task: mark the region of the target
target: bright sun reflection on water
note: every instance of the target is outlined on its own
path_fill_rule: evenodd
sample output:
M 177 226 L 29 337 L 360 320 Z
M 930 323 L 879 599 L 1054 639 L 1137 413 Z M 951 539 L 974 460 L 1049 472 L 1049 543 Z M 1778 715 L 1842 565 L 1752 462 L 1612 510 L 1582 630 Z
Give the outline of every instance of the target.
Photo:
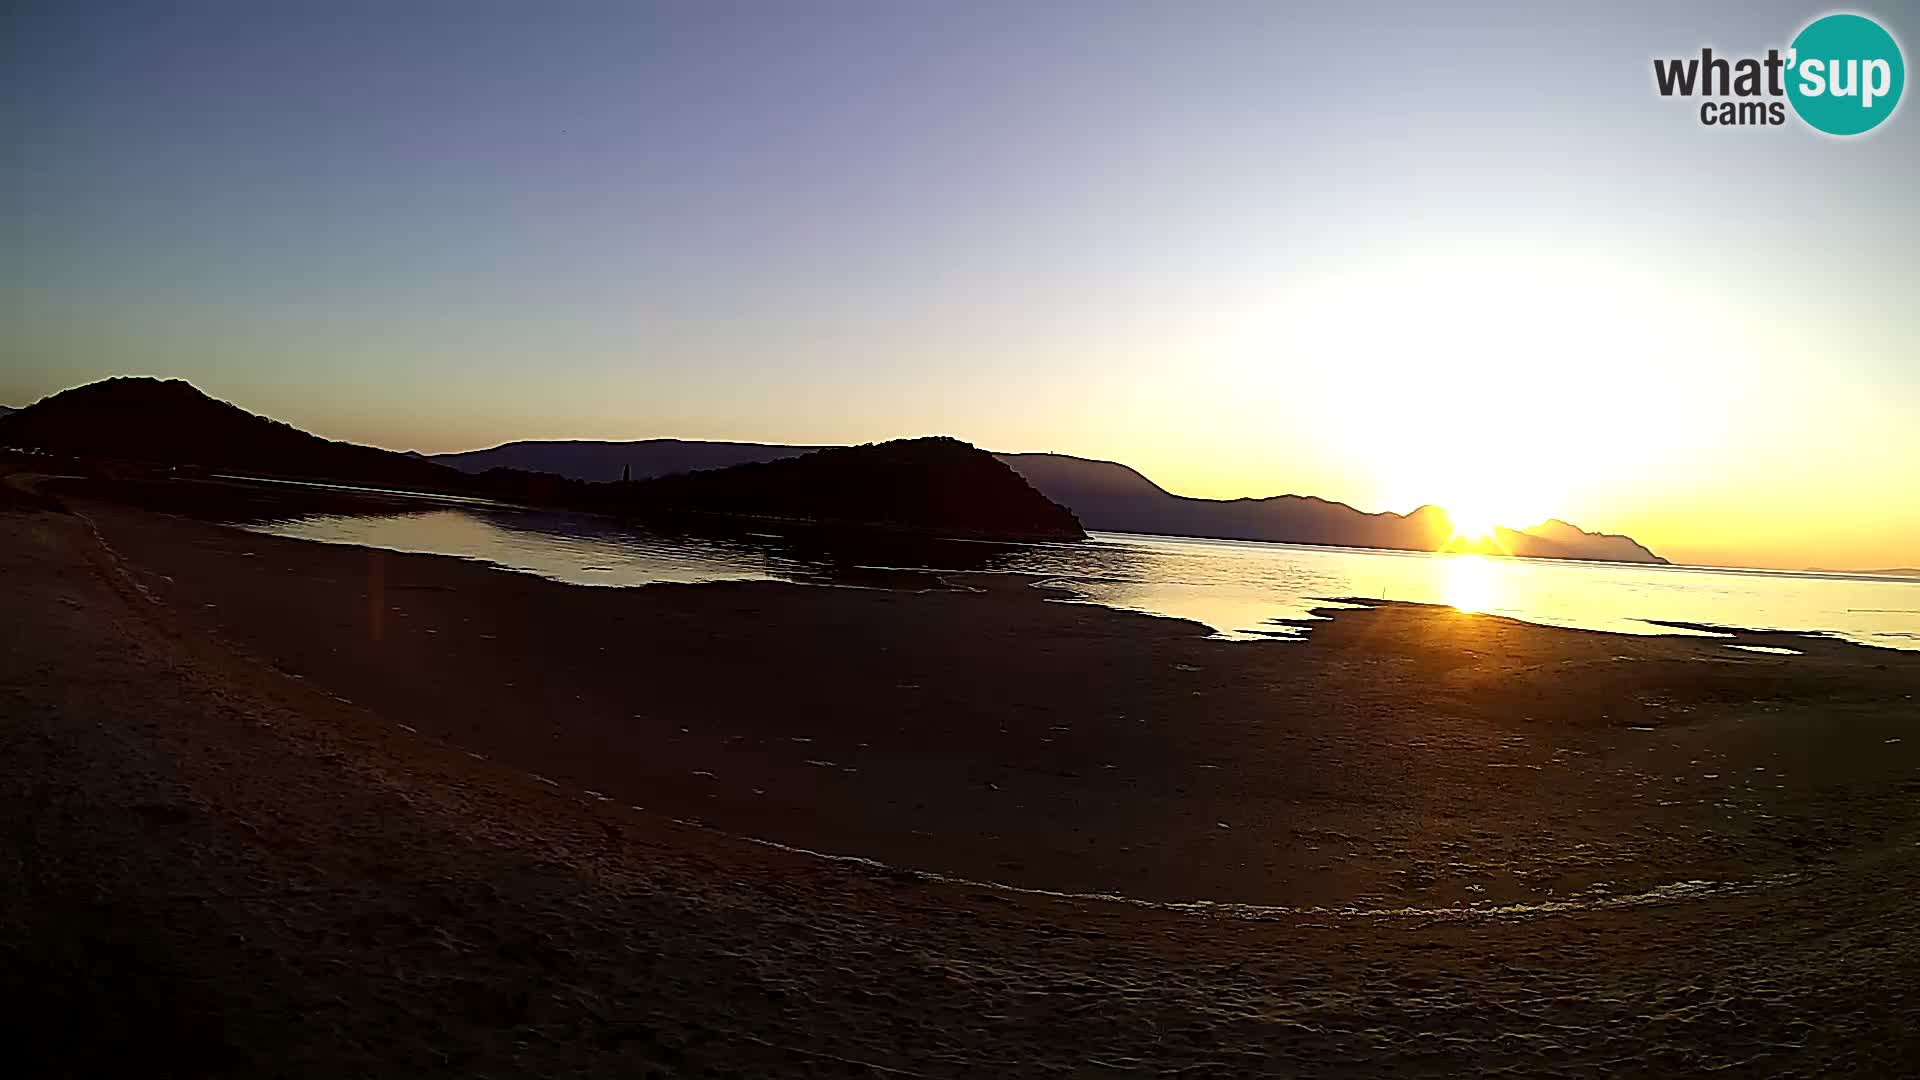
M 1379 600 L 1412 601 L 1554 625 L 1636 634 L 1684 632 L 1648 620 L 1826 632 L 1880 646 L 1920 649 L 1920 582 L 1835 574 L 1760 572 L 1364 550 L 1096 533 L 1088 542 L 1014 545 L 950 542 L 909 552 L 828 552 L 753 533 L 723 539 L 662 533 L 587 516 L 460 508 L 387 516 L 320 516 L 253 526 L 260 531 L 310 540 L 463 556 L 572 583 L 617 586 L 738 579 L 851 582 L 845 571 L 878 566 L 1030 574 L 1062 591 L 1062 598 L 1195 621 L 1228 638 L 1296 638 L 1328 609 Z
M 1496 569 L 1485 556 L 1473 555 L 1454 555 L 1446 557 L 1443 590 L 1446 602 L 1460 611 L 1468 613 L 1482 613 L 1494 610 L 1498 589 Z

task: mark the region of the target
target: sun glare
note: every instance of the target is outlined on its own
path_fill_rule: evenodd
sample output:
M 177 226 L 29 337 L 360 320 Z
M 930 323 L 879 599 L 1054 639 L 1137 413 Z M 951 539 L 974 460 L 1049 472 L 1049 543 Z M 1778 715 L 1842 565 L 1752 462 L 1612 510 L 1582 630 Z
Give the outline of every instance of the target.
M 1431 487 L 1450 521 L 1451 533 L 1448 539 L 1456 543 L 1505 550 L 1500 534 L 1501 528 L 1523 530 L 1549 517 L 1549 500 L 1543 496 L 1547 485 L 1535 482 L 1525 466 L 1502 462 L 1498 468 L 1454 468 L 1432 478 Z
M 1472 504 L 1449 504 L 1446 508 L 1456 538 L 1472 541 L 1479 541 L 1492 538 L 1495 530 L 1499 524 L 1490 512 Z
M 1479 555 L 1455 555 L 1447 559 L 1444 587 L 1446 602 L 1463 613 L 1482 613 L 1492 610 L 1497 599 L 1496 570 L 1489 560 Z

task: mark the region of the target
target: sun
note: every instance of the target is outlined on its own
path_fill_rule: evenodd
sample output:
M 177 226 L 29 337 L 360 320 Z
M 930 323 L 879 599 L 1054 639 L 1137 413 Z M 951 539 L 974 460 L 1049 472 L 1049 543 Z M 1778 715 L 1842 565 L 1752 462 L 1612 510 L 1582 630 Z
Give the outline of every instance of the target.
M 1457 500 L 1447 503 L 1445 507 L 1456 538 L 1471 541 L 1481 541 L 1493 538 L 1499 525 L 1492 511 L 1483 504 L 1474 501 Z
M 1542 510 L 1552 504 L 1544 495 L 1545 485 L 1533 483 L 1522 467 L 1509 467 L 1504 461 L 1499 468 L 1470 469 L 1457 467 L 1435 484 L 1438 503 L 1445 511 L 1451 528 L 1450 544 L 1490 551 L 1506 551 L 1507 544 L 1502 538 L 1503 529 L 1522 530 L 1546 517 Z
M 1437 549 L 1449 551 L 1476 551 L 1486 554 L 1507 553 L 1509 542 L 1503 530 L 1521 531 L 1548 518 L 1560 501 L 1557 489 L 1539 461 L 1545 455 L 1526 455 L 1494 447 L 1499 453 L 1465 455 L 1431 451 L 1401 461 L 1394 486 L 1408 494 L 1407 503 L 1438 508 L 1446 517 L 1432 523 L 1446 532 L 1431 539 Z

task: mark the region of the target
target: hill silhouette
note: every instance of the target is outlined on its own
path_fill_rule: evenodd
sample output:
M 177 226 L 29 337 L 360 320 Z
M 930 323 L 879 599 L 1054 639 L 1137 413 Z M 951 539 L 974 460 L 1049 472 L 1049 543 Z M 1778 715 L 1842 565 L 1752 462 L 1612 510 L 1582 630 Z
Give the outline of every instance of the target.
M 1170 535 L 1437 551 L 1453 533 L 1445 512 L 1429 505 L 1404 515 L 1388 512 L 1369 514 L 1342 503 L 1311 496 L 1286 495 L 1257 499 L 1213 500 L 1173 495 L 1127 465 L 1054 454 L 1009 454 L 1001 457 L 1045 493 L 1075 510 L 1089 528 Z
M 1085 534 L 1072 512 L 1050 500 L 994 456 L 953 437 L 928 437 L 814 451 L 801 455 L 713 470 L 688 472 L 617 485 L 624 503 L 635 510 L 711 514 L 832 524 L 877 524 L 910 530 L 1037 539 L 1081 538 Z
M 1219 500 L 1174 495 L 1126 464 L 1051 453 L 996 454 L 1044 496 L 1070 510 L 1087 529 L 1166 535 L 1424 551 L 1455 550 L 1549 558 L 1657 563 L 1666 561 L 1629 537 L 1587 532 L 1557 518 L 1525 529 L 1498 529 L 1491 541 L 1459 541 L 1445 509 L 1426 505 L 1406 514 L 1364 512 L 1343 503 L 1301 495 Z M 629 467 L 637 480 L 709 467 L 704 461 L 773 461 L 791 457 L 805 449 L 781 444 L 713 443 L 669 439 L 628 442 L 510 443 L 484 451 L 436 456 L 433 460 L 470 468 L 487 461 L 542 463 L 554 472 L 579 479 L 611 478 Z
M 184 381 L 133 377 L 111 379 L 59 393 L 0 420 L 0 444 L 78 457 L 191 467 L 213 472 L 471 495 L 637 516 L 694 515 L 844 526 L 870 526 L 1006 539 L 1071 539 L 1085 536 L 1071 513 L 1049 501 L 991 455 L 952 438 L 927 438 L 817 451 L 779 461 L 693 472 L 635 482 L 592 482 L 528 470 L 495 468 L 475 476 L 416 455 L 328 440 L 206 395 Z
M 516 441 L 487 449 L 431 456 L 430 460 L 476 475 L 497 468 L 549 473 L 584 481 L 614 481 L 626 476 L 638 480 L 691 471 L 713 469 L 794 457 L 827 447 L 668 439 L 652 439 L 631 441 L 559 440 Z
M 912 439 L 864 446 L 813 449 L 791 445 L 654 439 L 629 442 L 557 441 L 509 443 L 483 451 L 428 457 L 327 440 L 210 397 L 179 379 L 116 378 L 62 392 L 0 418 L 0 443 L 77 456 L 163 463 L 245 474 L 475 495 L 632 515 L 685 514 L 900 528 L 1022 538 L 1081 536 L 1081 528 L 1153 534 L 1426 551 L 1455 550 L 1549 558 L 1656 563 L 1666 562 L 1630 537 L 1590 532 L 1556 519 L 1470 543 L 1457 537 L 1445 509 L 1426 505 L 1406 514 L 1364 512 L 1343 503 L 1300 494 L 1216 501 L 1172 494 L 1126 464 L 1049 453 L 992 455 L 951 438 Z
M 1258 499 L 1214 500 L 1173 495 L 1127 465 L 1054 454 L 1012 454 L 1000 456 L 1045 494 L 1074 510 L 1089 529 L 1215 538 L 1428 551 L 1449 550 L 1528 557 L 1652 563 L 1667 562 L 1629 537 L 1587 532 L 1557 518 L 1523 530 L 1500 528 L 1486 541 L 1464 541 L 1457 537 L 1450 517 L 1443 508 L 1427 504 L 1406 514 L 1364 512 L 1346 504 L 1308 496 L 1287 495 Z
M 1520 531 L 1499 528 L 1497 535 L 1507 542 L 1512 553 L 1540 557 L 1572 558 L 1602 561 L 1641 562 L 1664 564 L 1669 562 L 1628 536 L 1585 531 L 1570 523 L 1557 519 L 1548 520 Z
M 836 527 L 857 526 L 1012 540 L 1081 539 L 1085 534 L 1071 511 L 1050 501 L 993 455 L 950 437 L 926 437 L 850 447 L 832 447 L 791 457 L 626 481 L 598 482 L 500 466 L 470 478 L 476 493 L 507 501 L 571 506 L 634 518 L 693 517 Z
M 466 478 L 456 471 L 430 461 L 385 450 L 326 439 L 213 398 L 184 381 L 125 376 L 62 391 L 0 419 L 0 445 L 27 447 L 73 456 L 180 465 L 259 476 L 449 491 L 467 487 Z

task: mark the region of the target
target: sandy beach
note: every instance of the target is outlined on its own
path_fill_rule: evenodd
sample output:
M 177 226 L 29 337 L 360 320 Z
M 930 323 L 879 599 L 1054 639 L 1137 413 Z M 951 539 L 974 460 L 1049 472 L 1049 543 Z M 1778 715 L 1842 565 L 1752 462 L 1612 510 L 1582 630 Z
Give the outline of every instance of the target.
M 462 561 L 285 540 L 88 497 L 62 488 L 63 513 L 10 487 L 0 522 L 0 581 L 10 602 L 0 676 L 7 870 L 0 891 L 9 1020 L 36 1076 L 103 1072 L 136 1060 L 153 1075 L 386 1073 L 712 1075 L 1302 1075 L 1893 1074 L 1920 1051 L 1914 887 L 1920 883 L 1920 656 L 1795 637 L 1796 657 L 1737 652 L 1720 640 L 1590 634 L 1406 604 L 1340 613 L 1302 644 L 1211 641 L 1197 625 L 1062 602 L 1024 578 L 959 573 L 924 591 L 745 584 L 602 589 L 567 586 Z

